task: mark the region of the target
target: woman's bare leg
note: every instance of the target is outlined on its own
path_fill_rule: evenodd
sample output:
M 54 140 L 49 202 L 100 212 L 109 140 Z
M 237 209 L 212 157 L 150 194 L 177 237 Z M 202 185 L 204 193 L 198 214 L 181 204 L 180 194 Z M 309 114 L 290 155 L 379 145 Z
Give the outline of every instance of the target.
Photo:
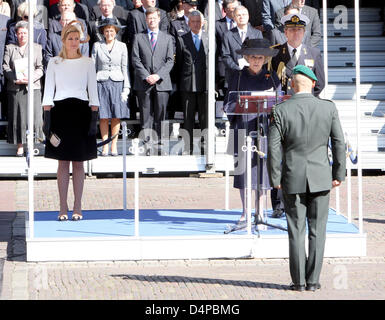
M 57 180 L 59 194 L 60 206 L 60 210 L 59 215 L 62 215 L 67 214 L 68 208 L 67 199 L 68 195 L 69 177 L 70 179 L 69 169 L 70 161 L 66 161 L 60 160 L 58 161 Z
M 120 119 L 114 118 L 112 119 L 111 120 L 111 136 L 115 136 L 114 135 L 119 133 L 120 127 Z M 118 136 L 117 136 L 112 140 L 111 147 L 111 153 L 117 153 L 117 148 Z
M 99 123 L 101 136 L 103 141 L 107 140 L 108 139 L 109 123 L 109 119 L 100 119 Z M 107 144 L 103 146 L 103 151 L 102 149 L 103 154 L 108 154 L 108 144 Z
M 74 198 L 74 202 L 73 213 L 81 214 L 81 208 L 82 208 L 81 204 L 83 191 L 85 175 L 83 161 L 72 161 L 72 174 L 73 184 Z

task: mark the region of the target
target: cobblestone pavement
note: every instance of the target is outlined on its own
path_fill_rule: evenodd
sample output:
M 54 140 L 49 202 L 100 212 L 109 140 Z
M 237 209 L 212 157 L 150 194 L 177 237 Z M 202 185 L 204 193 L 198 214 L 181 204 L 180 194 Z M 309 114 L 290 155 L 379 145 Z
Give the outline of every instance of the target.
M 294 292 L 287 289 L 290 282 L 288 259 L 248 259 L 202 260 L 138 261 L 59 262 L 35 263 L 25 262 L 25 242 L 23 212 L 28 209 L 28 183 L 24 180 L 0 181 L 0 268 L 4 268 L 0 280 L 2 287 L 0 299 L 144 299 L 211 299 L 253 300 L 264 299 L 385 299 L 385 175 L 363 177 L 363 188 L 364 230 L 367 234 L 367 256 L 358 258 L 329 258 L 325 260 L 321 276 L 322 289 L 315 292 Z M 140 180 L 140 208 L 224 208 L 224 178 L 201 179 L 180 177 L 174 178 L 147 177 Z M 98 179 L 86 179 L 83 203 L 83 209 L 122 209 L 122 180 L 110 178 Z M 35 210 L 58 210 L 58 198 L 55 179 L 35 180 Z M 357 224 L 357 177 L 352 177 L 352 193 L 353 221 Z M 239 191 L 231 189 L 230 196 L 230 208 L 240 208 Z M 347 189 L 345 184 L 340 191 L 340 200 L 341 210 L 346 214 L 347 202 Z M 128 178 L 128 206 L 133 208 L 133 180 Z M 332 207 L 335 202 L 335 195 L 333 191 L 331 202 Z M 70 187 L 69 204 L 72 204 L 72 191 Z

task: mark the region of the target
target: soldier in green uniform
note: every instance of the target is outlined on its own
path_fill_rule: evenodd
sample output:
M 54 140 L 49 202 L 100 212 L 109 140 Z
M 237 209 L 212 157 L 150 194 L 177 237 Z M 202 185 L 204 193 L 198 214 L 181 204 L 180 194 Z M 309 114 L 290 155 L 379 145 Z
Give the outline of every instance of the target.
M 284 27 L 284 32 L 288 42 L 273 47 L 279 50 L 277 55 L 273 57 L 267 68 L 276 72 L 280 80 L 284 92 L 290 96 L 294 93 L 290 84 L 290 80 L 293 68 L 297 65 L 304 65 L 310 68 L 315 74 L 318 80 L 312 91 L 317 98 L 325 86 L 325 80 L 323 60 L 319 49 L 303 43 L 306 25 L 310 22 L 307 16 L 299 13 L 292 13 L 282 17 L 281 22 Z M 284 212 L 282 195 L 280 191 L 273 188 L 271 191 L 271 199 L 273 210 L 272 218 L 280 218 Z
M 320 288 L 319 279 L 322 265 L 326 233 L 326 225 L 328 217 L 330 189 L 340 185 L 345 178 L 345 165 L 346 161 L 344 137 L 335 104 L 331 101 L 317 98 L 312 94 L 312 90 L 316 84 L 317 78 L 311 70 L 303 65 L 297 65 L 293 70 L 292 84 L 295 94 L 287 101 L 277 104 L 273 112 L 273 119 L 269 129 L 268 144 L 268 168 L 271 185 L 278 189 L 282 189 L 288 226 L 289 242 L 289 260 L 292 282 L 291 289 L 300 291 L 307 290 L 314 291 Z M 333 162 L 331 167 L 328 158 L 328 139 L 331 139 Z M 305 250 L 306 221 L 308 225 L 308 235 L 309 245 L 307 258 Z

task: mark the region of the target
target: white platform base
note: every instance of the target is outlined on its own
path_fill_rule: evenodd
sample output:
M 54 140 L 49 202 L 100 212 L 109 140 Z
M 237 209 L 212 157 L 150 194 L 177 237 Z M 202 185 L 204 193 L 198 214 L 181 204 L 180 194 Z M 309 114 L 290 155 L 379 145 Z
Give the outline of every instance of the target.
M 288 258 L 288 236 L 260 236 L 254 235 L 248 236 L 222 235 L 224 236 L 192 237 L 126 237 L 62 238 L 37 238 L 33 239 L 27 238 L 27 261 L 76 261 L 117 260 L 160 260 L 183 259 L 214 259 L 225 258 L 229 259 L 242 258 Z M 366 256 L 366 234 L 358 235 L 338 235 L 328 234 L 326 242 L 325 257 L 355 257 Z

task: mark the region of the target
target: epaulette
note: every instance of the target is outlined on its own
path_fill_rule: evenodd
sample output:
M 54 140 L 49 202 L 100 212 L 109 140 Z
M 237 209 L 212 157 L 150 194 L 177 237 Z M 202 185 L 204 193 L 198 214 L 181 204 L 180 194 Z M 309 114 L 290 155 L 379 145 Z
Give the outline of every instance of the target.
M 333 100 L 321 98 L 319 97 L 315 97 L 321 100 L 330 102 L 334 104 L 336 103 L 333 101 Z
M 283 45 L 281 44 L 276 44 L 271 46 L 270 45 L 270 49 L 272 49 L 276 47 Z

